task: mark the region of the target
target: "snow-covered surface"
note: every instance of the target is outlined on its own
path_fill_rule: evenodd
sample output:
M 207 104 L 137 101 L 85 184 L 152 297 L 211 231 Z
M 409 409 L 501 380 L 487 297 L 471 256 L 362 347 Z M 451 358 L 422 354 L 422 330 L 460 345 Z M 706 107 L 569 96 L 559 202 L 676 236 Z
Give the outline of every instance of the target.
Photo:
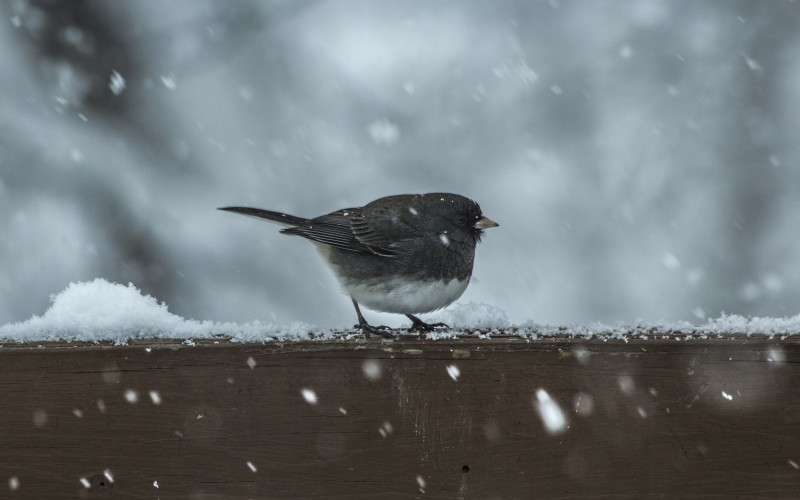
M 148 295 L 143 295 L 133 284 L 121 285 L 99 278 L 89 282 L 72 283 L 63 291 L 51 297 L 51 305 L 42 316 L 34 316 L 26 321 L 0 326 L 0 340 L 16 342 L 57 341 L 108 341 L 118 343 L 144 338 L 207 339 L 222 336 L 240 342 L 262 342 L 276 340 L 301 340 L 335 338 L 347 338 L 355 333 L 336 333 L 299 322 L 283 325 L 256 321 L 247 323 L 196 321 L 170 313 L 167 306 Z M 531 322 L 521 325 L 511 325 L 502 309 L 486 304 L 464 303 L 425 317 L 427 321 L 447 323 L 452 329 L 428 333 L 426 337 L 433 340 L 451 338 L 461 334 L 478 334 L 482 336 L 503 333 L 511 333 L 531 339 L 561 335 L 623 339 L 636 338 L 659 338 L 675 332 L 693 338 L 703 338 L 729 334 L 783 336 L 800 334 L 800 315 L 787 318 L 750 318 L 734 315 L 726 315 L 698 326 L 687 323 L 636 323 L 611 326 L 595 323 L 585 325 L 553 326 L 541 325 Z
M 143 295 L 132 283 L 125 286 L 98 278 L 90 282 L 72 283 L 63 291 L 52 297 L 49 309 L 42 316 L 35 316 L 24 322 L 0 326 L 0 339 L 19 342 L 64 340 L 85 341 L 110 341 L 121 343 L 138 338 L 156 338 L 199 339 L 212 338 L 216 335 L 230 336 L 235 341 L 263 341 L 275 338 L 305 340 L 313 334 L 317 336 L 324 334 L 309 324 L 297 323 L 278 325 L 256 321 L 243 324 L 188 320 L 169 312 L 168 307 L 149 295 Z

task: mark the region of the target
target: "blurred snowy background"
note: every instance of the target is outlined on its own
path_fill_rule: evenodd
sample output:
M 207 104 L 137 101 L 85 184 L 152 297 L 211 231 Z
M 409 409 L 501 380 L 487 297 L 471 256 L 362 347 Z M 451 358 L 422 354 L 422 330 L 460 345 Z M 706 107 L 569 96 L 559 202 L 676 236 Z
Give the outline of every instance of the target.
M 390 194 L 442 190 L 472 196 L 501 227 L 488 232 L 478 251 L 474 281 L 460 302 L 485 302 L 506 311 L 511 322 L 567 323 L 592 321 L 679 320 L 699 322 L 722 313 L 785 316 L 800 313 L 800 3 L 788 0 L 492 1 L 85 1 L 8 0 L 0 6 L 0 325 L 45 311 L 50 296 L 73 282 L 98 278 L 135 285 L 187 318 L 221 321 L 302 321 L 322 326 L 349 326 L 355 321 L 353 310 L 310 243 L 278 234 L 276 226 L 214 210 L 227 204 L 248 205 L 312 216 Z M 399 325 L 400 317 L 368 313 L 371 322 Z

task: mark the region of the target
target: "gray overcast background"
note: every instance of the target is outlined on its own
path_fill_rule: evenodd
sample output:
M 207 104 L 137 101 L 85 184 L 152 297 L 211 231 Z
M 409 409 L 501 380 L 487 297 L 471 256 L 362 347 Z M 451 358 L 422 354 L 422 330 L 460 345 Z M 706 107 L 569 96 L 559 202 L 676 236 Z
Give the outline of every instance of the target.
M 473 197 L 501 227 L 489 231 L 477 252 L 475 279 L 461 301 L 485 302 L 506 311 L 511 322 L 566 323 L 680 319 L 699 322 L 722 313 L 782 316 L 800 314 L 800 1 L 409 1 L 9 1 L 0 8 L 0 325 L 45 311 L 50 297 L 71 282 L 102 278 L 135 285 L 168 304 L 173 312 L 193 319 L 302 321 L 323 326 L 350 326 L 355 314 L 310 243 L 278 234 L 276 226 L 214 210 L 221 205 L 243 204 L 311 216 L 396 193 L 448 190 Z M 370 321 L 399 325 L 399 317 L 368 313 Z

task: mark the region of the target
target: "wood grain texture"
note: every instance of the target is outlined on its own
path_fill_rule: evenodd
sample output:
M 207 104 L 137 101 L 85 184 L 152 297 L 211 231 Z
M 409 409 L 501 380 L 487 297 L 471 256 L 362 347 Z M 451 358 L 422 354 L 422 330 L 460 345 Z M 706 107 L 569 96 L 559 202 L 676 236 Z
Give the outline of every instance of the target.
M 274 343 L 263 345 L 207 342 L 192 346 L 170 341 L 144 342 L 123 346 L 4 346 L 0 351 L 0 498 L 238 499 L 289 498 L 467 498 L 484 499 L 657 497 L 680 498 L 800 498 L 800 342 L 795 338 L 735 337 L 705 340 L 615 340 L 472 338 L 445 341 L 375 340 Z M 535 407 L 536 391 L 544 388 L 565 412 L 568 427 L 560 434 L 548 434 Z M 312 389 L 319 400 L 312 406 L 301 396 L 302 389 Z M 461 371 L 456 381 L 447 372 L 453 364 Z M 20 485 L 13 491 L 6 483 L 14 476 Z M 149 391 L 156 391 L 161 404 L 154 404 Z

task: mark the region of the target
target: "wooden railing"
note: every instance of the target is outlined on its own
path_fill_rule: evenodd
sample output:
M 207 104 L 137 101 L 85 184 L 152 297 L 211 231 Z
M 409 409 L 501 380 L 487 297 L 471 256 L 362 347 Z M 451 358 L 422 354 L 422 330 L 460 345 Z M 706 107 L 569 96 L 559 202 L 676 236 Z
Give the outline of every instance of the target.
M 259 499 L 268 498 L 456 498 L 495 499 L 630 497 L 753 497 L 800 498 L 800 336 L 727 335 L 688 339 L 677 333 L 620 339 L 552 337 L 531 340 L 501 335 L 440 340 L 354 340 L 245 344 L 220 341 L 140 341 L 127 345 L 3 345 L 0 352 L 0 472 L 9 486 L 0 485 L 0 498 L 86 498 L 107 495 L 113 498 Z

